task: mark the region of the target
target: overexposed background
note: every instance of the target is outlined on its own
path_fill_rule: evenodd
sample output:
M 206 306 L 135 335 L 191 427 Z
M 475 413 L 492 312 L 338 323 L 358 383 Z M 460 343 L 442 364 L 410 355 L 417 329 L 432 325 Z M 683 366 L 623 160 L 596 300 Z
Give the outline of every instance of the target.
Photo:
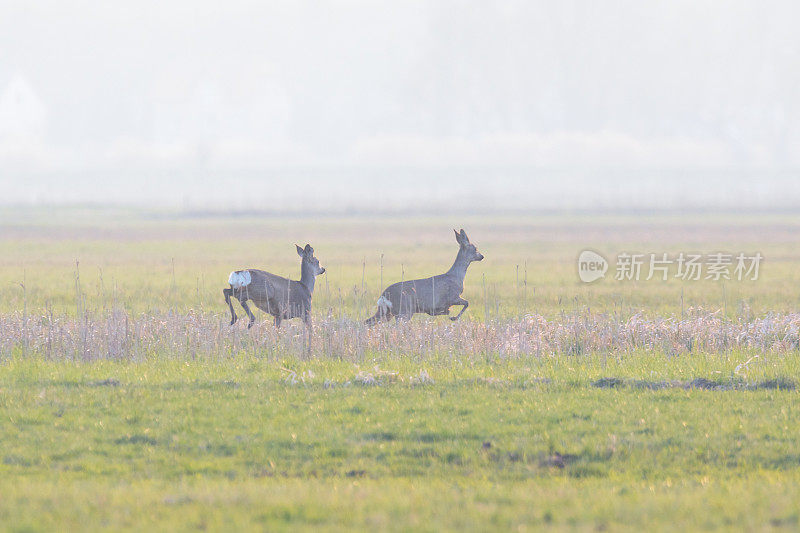
M 432 208 L 482 210 L 725 208 L 792 209 L 800 205 L 800 51 L 800 4 L 790 1 L 515 1 L 494 3 L 453 1 L 111 2 L 0 0 L 0 204 L 82 203 L 149 205 L 205 210 L 326 211 L 418 211 Z

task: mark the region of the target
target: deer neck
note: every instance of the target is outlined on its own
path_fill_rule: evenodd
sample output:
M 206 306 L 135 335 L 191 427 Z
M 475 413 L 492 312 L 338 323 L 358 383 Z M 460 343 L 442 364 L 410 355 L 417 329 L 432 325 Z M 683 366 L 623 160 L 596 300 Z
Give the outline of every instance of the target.
M 303 262 L 301 266 L 301 274 L 300 283 L 305 286 L 308 290 L 310 294 L 313 294 L 315 283 L 315 276 L 313 272 L 310 264 Z
M 466 273 L 468 267 L 470 262 L 467 258 L 464 250 L 460 249 L 458 253 L 454 263 L 447 273 L 459 279 L 463 283 Z

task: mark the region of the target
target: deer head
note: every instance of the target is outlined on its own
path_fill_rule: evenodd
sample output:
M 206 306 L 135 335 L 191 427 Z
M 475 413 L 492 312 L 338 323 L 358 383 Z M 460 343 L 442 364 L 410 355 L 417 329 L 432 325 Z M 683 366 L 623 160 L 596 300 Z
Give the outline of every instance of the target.
M 459 231 L 454 230 L 456 239 L 460 247 L 459 254 L 463 256 L 468 262 L 476 261 L 480 261 L 484 259 L 484 256 L 479 252 L 474 244 L 470 243 L 468 237 L 463 228 Z
M 315 276 L 317 276 L 325 273 L 325 268 L 321 267 L 319 260 L 315 257 L 313 248 L 308 244 L 306 244 L 304 249 L 297 245 L 296 244 L 297 253 L 302 259 L 302 267 L 308 267 L 311 273 Z

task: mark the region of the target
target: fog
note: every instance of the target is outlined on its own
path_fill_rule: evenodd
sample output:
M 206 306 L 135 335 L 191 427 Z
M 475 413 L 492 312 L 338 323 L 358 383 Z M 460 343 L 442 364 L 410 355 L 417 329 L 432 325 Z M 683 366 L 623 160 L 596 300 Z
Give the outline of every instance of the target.
M 469 2 L 457 1 L 107 2 L 0 0 L 0 204 L 85 203 L 148 205 L 218 210 L 345 210 L 631 208 L 794 208 L 800 205 L 800 51 L 800 5 L 795 2 L 718 1 L 622 2 L 561 1 Z

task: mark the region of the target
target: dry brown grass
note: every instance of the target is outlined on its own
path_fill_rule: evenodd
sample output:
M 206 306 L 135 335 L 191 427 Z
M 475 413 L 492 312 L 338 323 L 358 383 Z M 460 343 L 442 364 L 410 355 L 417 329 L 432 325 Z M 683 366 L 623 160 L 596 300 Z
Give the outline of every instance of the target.
M 303 325 L 293 322 L 276 331 L 270 322 L 261 321 L 248 331 L 240 324 L 229 327 L 226 316 L 217 313 L 159 314 L 132 315 L 120 309 L 102 313 L 86 312 L 78 319 L 66 316 L 25 317 L 22 312 L 0 315 L 0 358 L 21 354 L 36 354 L 55 359 L 93 360 L 106 358 L 136 360 L 152 356 L 180 358 L 225 357 L 240 353 L 250 353 L 277 359 L 290 358 L 323 357 L 357 361 L 380 355 L 419 357 L 447 354 L 467 358 L 488 355 L 507 357 L 577 355 L 595 353 L 655 352 L 672 355 L 695 352 L 716 353 L 734 349 L 765 351 L 797 350 L 800 343 L 800 313 L 772 314 L 759 318 L 723 319 L 718 312 L 690 309 L 684 318 L 649 318 L 639 314 L 626 318 L 603 314 L 564 314 L 552 320 L 539 315 L 527 315 L 518 319 L 481 322 L 467 320 L 454 323 L 420 317 L 408 323 L 387 323 L 371 328 L 346 318 L 329 318 L 316 322 L 310 348 L 305 345 Z

